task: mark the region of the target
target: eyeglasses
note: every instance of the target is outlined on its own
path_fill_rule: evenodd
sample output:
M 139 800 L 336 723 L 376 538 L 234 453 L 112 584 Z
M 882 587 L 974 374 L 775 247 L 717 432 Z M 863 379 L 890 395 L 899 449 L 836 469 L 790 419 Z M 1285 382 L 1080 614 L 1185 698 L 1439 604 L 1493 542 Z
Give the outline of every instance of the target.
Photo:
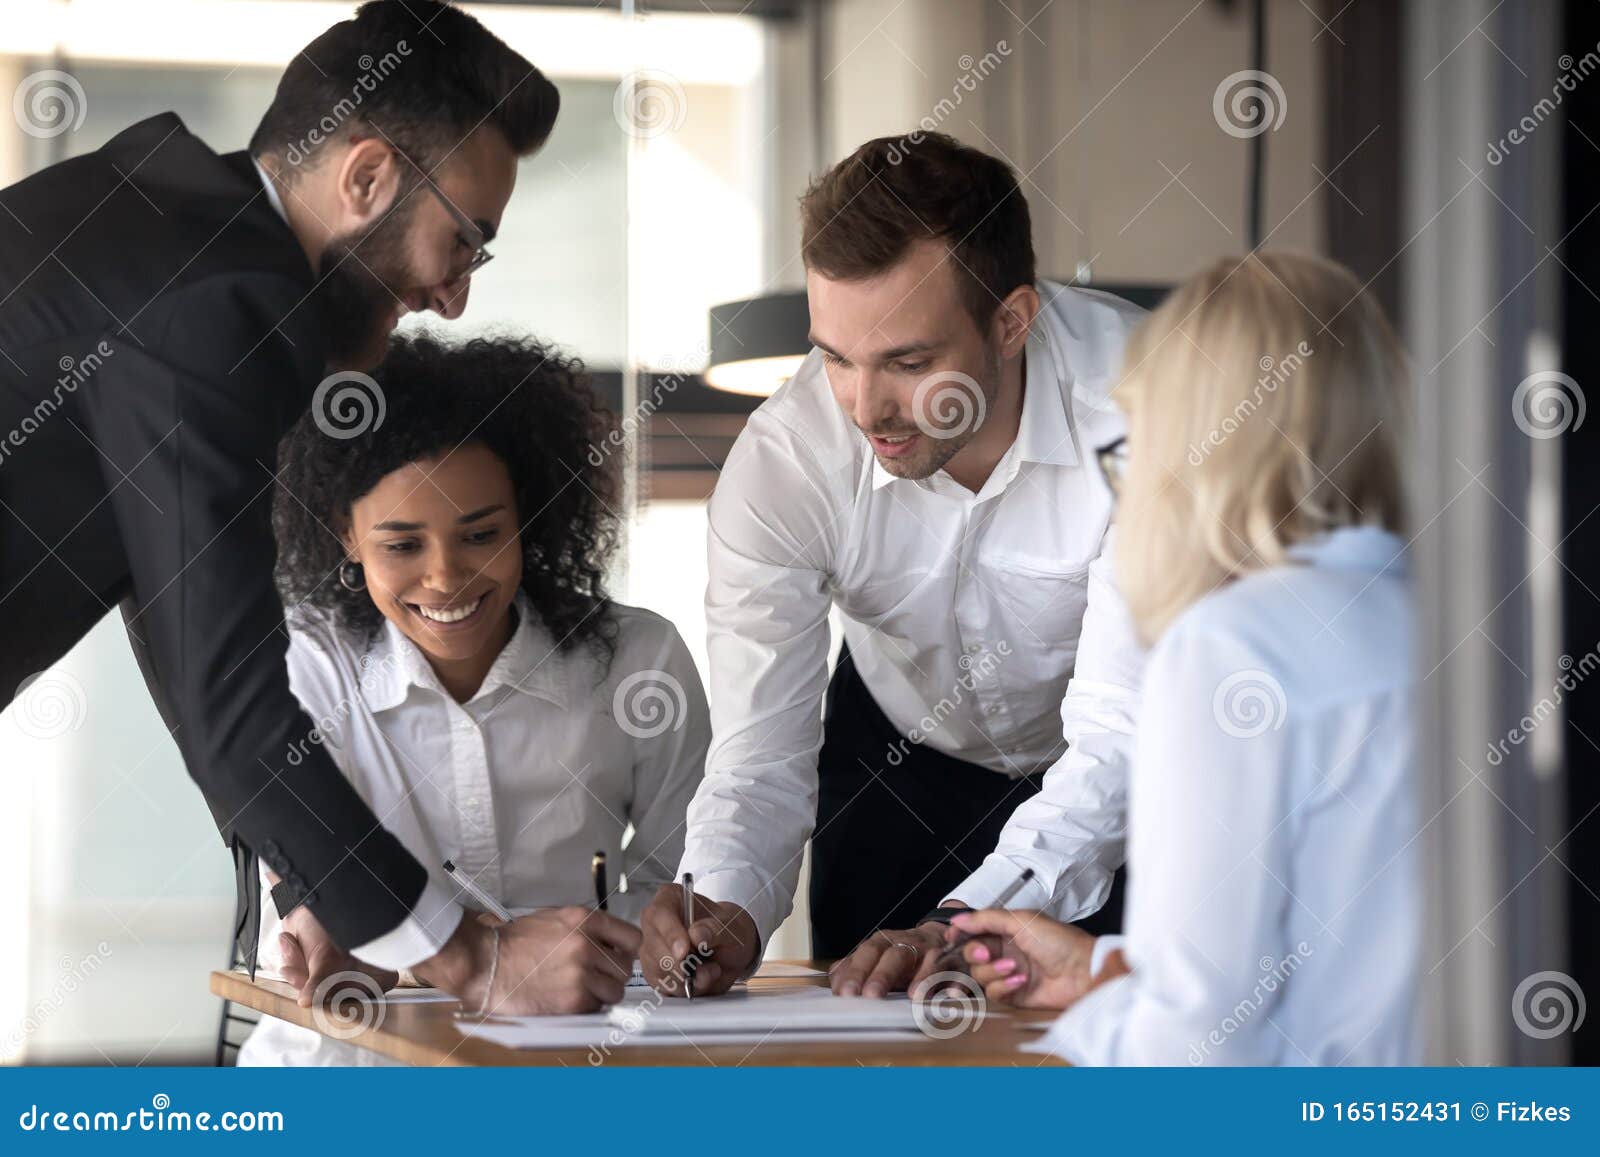
M 1096 459 L 1113 497 L 1119 497 L 1121 492 L 1128 465 L 1127 437 L 1119 437 L 1096 450 Z
M 455 221 L 458 231 L 458 238 L 469 251 L 471 255 L 465 266 L 451 276 L 452 282 L 468 277 L 492 260 L 493 256 L 485 247 L 485 239 L 482 229 L 454 204 L 433 180 L 426 170 L 405 152 L 390 142 L 396 153 L 411 164 L 419 173 L 427 187 Z

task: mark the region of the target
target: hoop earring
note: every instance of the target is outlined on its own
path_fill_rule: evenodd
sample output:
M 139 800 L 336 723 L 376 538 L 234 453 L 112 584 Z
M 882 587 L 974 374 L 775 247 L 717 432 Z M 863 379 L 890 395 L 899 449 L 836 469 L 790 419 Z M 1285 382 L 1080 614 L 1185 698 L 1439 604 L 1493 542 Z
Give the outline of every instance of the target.
M 338 578 L 342 587 L 351 592 L 358 592 L 364 590 L 366 586 L 364 569 L 360 563 L 352 561 L 347 561 L 338 568 Z

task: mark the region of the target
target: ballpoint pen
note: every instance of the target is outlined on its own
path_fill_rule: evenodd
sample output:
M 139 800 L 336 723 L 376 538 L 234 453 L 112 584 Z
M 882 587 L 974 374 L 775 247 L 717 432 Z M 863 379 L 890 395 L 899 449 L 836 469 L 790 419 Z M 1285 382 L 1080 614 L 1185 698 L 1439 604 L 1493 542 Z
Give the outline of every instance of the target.
M 607 908 L 608 885 L 607 880 L 607 859 L 604 851 L 596 851 L 592 859 L 591 866 L 591 872 L 595 894 L 597 910 L 604 912 Z
M 682 879 L 683 905 L 683 920 L 687 934 L 693 922 L 693 874 L 685 872 Z M 691 943 L 690 950 L 683 963 L 685 994 L 686 999 L 693 1000 L 693 981 L 695 969 L 694 947 Z
M 1008 887 L 1003 890 L 988 907 L 994 908 L 1003 908 L 1035 874 L 1033 868 L 1026 868 L 1020 874 Z M 978 934 L 967 933 L 959 937 L 948 945 L 939 953 L 937 960 L 942 960 L 954 953 L 958 953 L 968 943 L 979 938 Z
M 609 889 L 607 867 L 607 857 L 605 851 L 595 851 L 591 861 L 591 873 L 597 910 L 601 912 L 607 911 Z M 648 986 L 639 963 L 635 959 L 627 985 L 635 987 Z
M 455 866 L 450 859 L 443 862 L 443 869 L 458 886 L 481 904 L 483 908 L 504 922 L 509 923 L 513 918 L 509 911 L 479 886 L 476 882 Z

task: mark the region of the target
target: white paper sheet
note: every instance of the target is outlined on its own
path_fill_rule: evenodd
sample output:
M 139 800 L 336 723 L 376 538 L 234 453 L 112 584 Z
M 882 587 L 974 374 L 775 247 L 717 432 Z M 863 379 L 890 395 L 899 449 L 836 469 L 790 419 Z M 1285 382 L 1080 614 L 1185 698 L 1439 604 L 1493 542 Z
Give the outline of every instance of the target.
M 836 996 L 823 986 L 772 990 L 756 990 L 693 1001 L 662 1002 L 648 1010 L 628 1004 L 615 1006 L 608 1013 L 611 1023 L 641 1036 L 684 1035 L 697 1040 L 715 1039 L 722 1034 L 753 1033 L 919 1031 L 913 1002 L 903 993 L 881 999 Z
M 602 1022 L 585 1027 L 553 1027 L 541 1022 L 550 1018 L 517 1018 L 514 1023 L 461 1024 L 462 1033 L 506 1047 L 524 1049 L 592 1048 L 604 1053 L 631 1048 L 658 1046 L 687 1046 L 756 1045 L 771 1042 L 787 1044 L 822 1042 L 868 1043 L 905 1041 L 920 1039 L 915 1032 L 895 1031 L 785 1032 L 720 1033 L 710 1038 L 695 1039 L 678 1033 L 629 1035 L 622 1030 L 603 1021 L 604 1014 L 595 1014 Z
M 722 996 L 689 1002 L 630 989 L 622 1002 L 603 1013 L 538 1017 L 494 1017 L 479 1021 L 465 1018 L 457 1022 L 461 1033 L 507 1047 L 532 1049 L 591 1048 L 603 1050 L 659 1045 L 754 1045 L 769 1041 L 787 1044 L 815 1042 L 876 1042 L 920 1039 L 910 1001 L 902 994 L 882 1000 L 835 997 L 825 988 L 737 990 Z
M 449 993 L 435 988 L 425 988 L 407 987 L 389 990 L 384 996 L 385 1002 L 391 1004 L 456 1002 L 457 998 Z

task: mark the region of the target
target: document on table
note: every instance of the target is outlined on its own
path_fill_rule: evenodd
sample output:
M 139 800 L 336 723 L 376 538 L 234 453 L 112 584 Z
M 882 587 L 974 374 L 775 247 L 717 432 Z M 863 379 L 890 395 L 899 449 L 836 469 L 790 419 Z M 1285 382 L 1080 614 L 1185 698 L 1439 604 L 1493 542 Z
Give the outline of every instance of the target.
M 630 991 L 622 1002 L 603 1013 L 569 1016 L 488 1018 L 482 1021 L 463 1020 L 457 1025 L 462 1033 L 512 1048 L 605 1048 L 662 1045 L 709 1044 L 900 1041 L 920 1039 L 913 1003 L 903 994 L 881 1000 L 834 996 L 827 988 L 809 988 L 735 991 L 722 996 L 689 1002 Z
M 918 1031 L 913 1004 L 903 993 L 883 999 L 835 996 L 829 989 L 817 986 L 769 991 L 752 990 L 704 1000 L 663 1002 L 644 1016 L 641 1009 L 619 1004 L 608 1011 L 611 1023 L 642 1036 L 669 1035 L 706 1039 L 729 1033 L 852 1032 Z
M 397 987 L 383 994 L 385 1002 L 390 1004 L 409 1003 L 439 1003 L 446 1002 L 455 1003 L 458 999 L 453 995 L 440 989 L 429 987 Z

